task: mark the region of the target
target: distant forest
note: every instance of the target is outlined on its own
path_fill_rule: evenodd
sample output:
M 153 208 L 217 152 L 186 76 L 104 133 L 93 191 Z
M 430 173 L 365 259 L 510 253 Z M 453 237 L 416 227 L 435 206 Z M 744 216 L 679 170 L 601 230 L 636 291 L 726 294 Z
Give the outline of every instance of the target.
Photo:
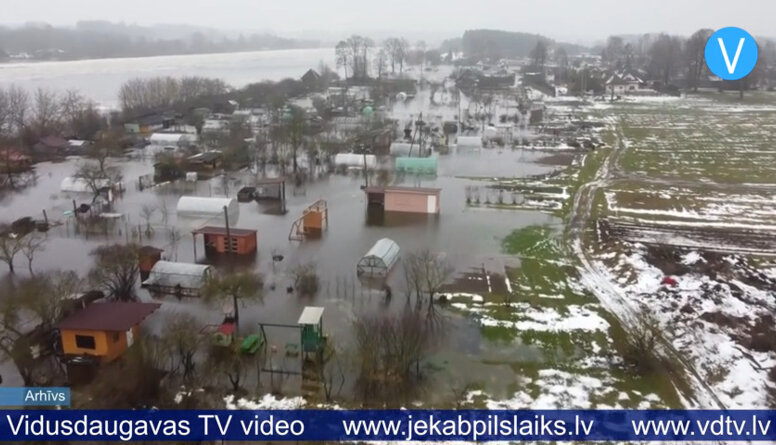
M 45 24 L 30 24 L 20 27 L 0 27 L 0 61 L 23 60 L 67 60 L 209 53 L 278 49 L 311 48 L 321 46 L 318 41 L 286 39 L 269 34 L 229 35 L 207 29 L 183 25 L 156 25 L 147 27 L 98 21 L 78 22 L 75 27 L 56 27 Z
M 582 46 L 568 43 L 556 42 L 546 37 L 536 34 L 491 30 L 467 30 L 461 39 L 448 40 L 443 45 L 443 50 L 452 49 L 462 51 L 469 57 L 497 60 L 503 58 L 515 58 L 528 57 L 540 41 L 547 46 L 554 46 L 558 48 L 563 48 L 568 55 L 576 55 L 589 49 Z

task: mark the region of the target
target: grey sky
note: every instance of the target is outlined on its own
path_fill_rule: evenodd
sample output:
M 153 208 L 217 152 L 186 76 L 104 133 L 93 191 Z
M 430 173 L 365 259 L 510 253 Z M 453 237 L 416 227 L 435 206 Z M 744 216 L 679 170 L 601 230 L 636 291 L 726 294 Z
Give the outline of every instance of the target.
M 97 19 L 141 24 L 168 23 L 201 25 L 220 29 L 269 30 L 283 35 L 310 36 L 318 34 L 327 39 L 335 39 L 351 32 L 358 32 L 379 37 L 388 34 L 403 34 L 431 39 L 456 36 L 465 29 L 491 28 L 539 33 L 558 39 L 574 42 L 589 42 L 614 34 L 654 32 L 662 31 L 686 35 L 701 27 L 741 26 L 756 35 L 774 36 L 772 23 L 776 13 L 776 0 L 742 0 L 733 2 L 716 0 L 394 0 L 381 1 L 365 0 L 135 0 L 129 1 L 107 0 L 3 0 L 0 22 L 17 24 L 32 21 L 41 21 L 59 25 L 68 25 L 83 19 Z

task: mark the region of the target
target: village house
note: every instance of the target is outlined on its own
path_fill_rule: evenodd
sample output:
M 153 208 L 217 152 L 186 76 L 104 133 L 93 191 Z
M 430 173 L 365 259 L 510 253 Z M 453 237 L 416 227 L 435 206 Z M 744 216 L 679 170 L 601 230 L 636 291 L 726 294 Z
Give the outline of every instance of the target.
M 45 159 L 64 157 L 69 154 L 71 147 L 69 142 L 65 139 L 59 136 L 54 135 L 50 135 L 38 140 L 40 141 L 33 146 L 33 153 L 35 157 Z
M 140 334 L 139 326 L 141 322 L 158 309 L 162 305 L 155 303 L 121 302 L 110 302 L 100 303 L 96 302 L 88 305 L 83 309 L 74 313 L 57 324 L 60 335 L 61 345 L 63 353 L 66 357 L 91 356 L 96 358 L 103 363 L 110 362 L 120 357 L 127 349 L 133 345 Z
M 33 163 L 31 158 L 15 148 L 11 147 L 0 149 L 0 166 L 5 172 L 9 172 L 23 171 L 29 169 Z
M 316 90 L 320 87 L 321 83 L 321 76 L 315 70 L 309 69 L 301 78 L 302 83 L 307 91 L 312 91 Z
M 635 71 L 629 70 L 625 71 L 616 71 L 612 73 L 606 81 L 606 87 L 607 93 L 615 95 L 623 95 L 636 93 L 644 88 L 645 83 Z

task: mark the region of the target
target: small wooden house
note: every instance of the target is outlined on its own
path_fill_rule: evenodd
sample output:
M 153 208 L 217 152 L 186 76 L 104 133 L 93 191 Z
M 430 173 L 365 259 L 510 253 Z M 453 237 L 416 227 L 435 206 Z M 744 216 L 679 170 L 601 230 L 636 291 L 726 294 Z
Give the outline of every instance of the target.
M 123 302 L 104 302 L 91 304 L 61 321 L 57 326 L 59 330 L 62 349 L 65 356 L 91 356 L 103 363 L 113 361 L 122 355 L 127 349 L 133 345 L 139 334 L 139 326 L 142 321 L 159 308 L 161 304 L 153 303 Z
M 441 189 L 432 188 L 401 187 L 394 186 L 390 187 L 368 187 L 364 190 L 367 193 L 368 203 L 371 204 L 382 206 L 385 212 L 410 213 L 431 214 L 438 214 L 440 210 L 439 200 Z
M 223 227 L 206 226 L 192 231 L 195 241 L 198 234 L 203 236 L 206 254 L 211 253 L 233 253 L 241 255 L 248 255 L 256 252 L 257 248 L 257 230 L 232 228 L 228 230 Z

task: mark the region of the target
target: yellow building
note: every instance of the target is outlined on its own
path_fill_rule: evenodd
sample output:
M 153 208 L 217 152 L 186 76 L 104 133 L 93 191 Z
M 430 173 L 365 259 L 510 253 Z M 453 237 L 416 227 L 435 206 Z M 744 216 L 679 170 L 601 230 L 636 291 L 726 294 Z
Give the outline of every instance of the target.
M 57 326 L 60 332 L 60 337 L 63 351 L 66 356 L 82 356 L 86 355 L 95 357 L 104 363 L 110 362 L 121 356 L 127 349 L 133 345 L 139 334 L 139 324 L 162 305 L 155 303 L 113 302 L 93 303 L 83 309 L 61 321 Z

